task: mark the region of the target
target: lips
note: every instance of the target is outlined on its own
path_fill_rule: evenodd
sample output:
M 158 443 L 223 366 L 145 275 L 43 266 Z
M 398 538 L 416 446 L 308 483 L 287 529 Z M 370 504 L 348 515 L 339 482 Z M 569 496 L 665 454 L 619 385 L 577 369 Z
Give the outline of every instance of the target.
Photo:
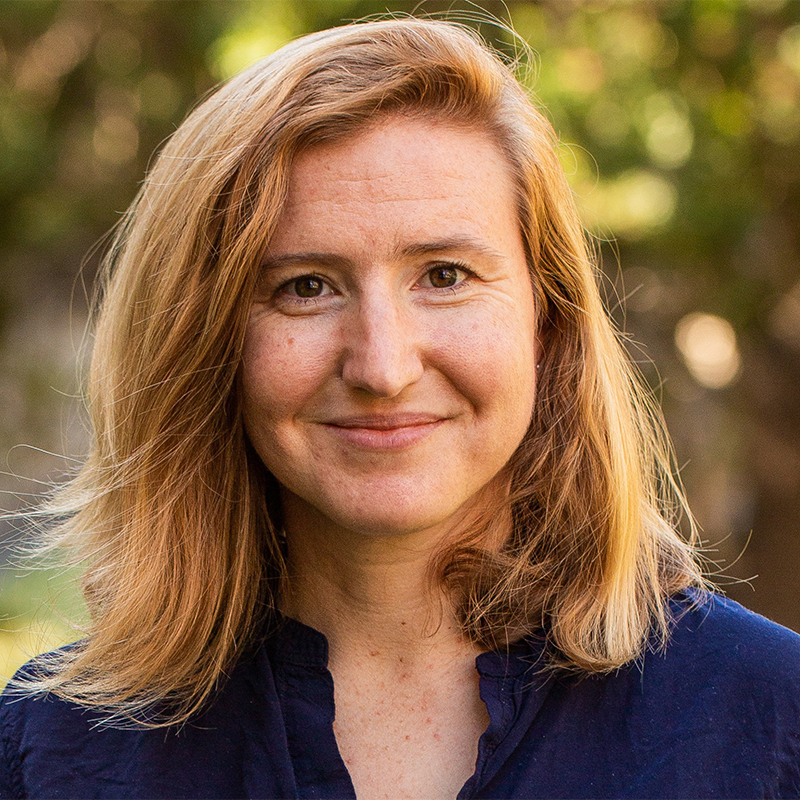
M 327 429 L 344 442 L 361 449 L 381 451 L 405 449 L 425 439 L 447 421 L 447 417 L 426 413 L 400 413 L 398 414 L 351 416 L 334 419 L 323 423 Z
M 350 429 L 358 428 L 380 430 L 384 431 L 436 423 L 444 419 L 444 415 L 439 415 L 427 413 L 405 413 L 374 415 L 351 416 L 333 419 L 325 423 L 339 427 Z

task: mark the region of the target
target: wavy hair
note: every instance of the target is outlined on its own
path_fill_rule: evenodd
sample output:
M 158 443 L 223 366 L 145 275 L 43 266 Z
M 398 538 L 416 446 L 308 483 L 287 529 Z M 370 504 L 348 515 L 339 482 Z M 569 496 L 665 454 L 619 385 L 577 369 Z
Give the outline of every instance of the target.
M 603 306 L 596 271 L 559 159 L 555 134 L 510 68 L 469 29 L 450 22 L 408 18 L 349 25 L 300 38 L 235 77 L 195 109 L 165 145 L 117 232 L 105 262 L 87 400 L 94 434 L 93 448 L 78 476 L 55 495 L 47 544 L 86 566 L 82 584 L 91 617 L 84 641 L 46 658 L 27 683 L 27 690 L 49 691 L 110 714 L 113 720 L 163 725 L 185 721 L 207 701 L 233 664 L 256 642 L 276 613 L 279 588 L 286 572 L 275 483 L 249 445 L 243 426 L 237 377 L 255 279 L 285 199 L 292 160 L 304 149 L 349 135 L 393 112 L 428 116 L 488 132 L 503 151 L 515 178 L 519 212 L 540 318 L 543 357 L 532 424 L 508 467 L 508 486 L 497 506 L 436 556 L 431 571 L 453 597 L 465 635 L 485 647 L 500 647 L 545 628 L 559 666 L 588 671 L 608 671 L 640 655 L 649 641 L 665 641 L 669 629 L 668 596 L 687 585 L 703 583 L 689 543 L 676 533 L 676 512 L 687 511 L 659 413 L 641 384 Z M 487 530 L 500 518 L 508 524 L 501 548 L 486 548 Z

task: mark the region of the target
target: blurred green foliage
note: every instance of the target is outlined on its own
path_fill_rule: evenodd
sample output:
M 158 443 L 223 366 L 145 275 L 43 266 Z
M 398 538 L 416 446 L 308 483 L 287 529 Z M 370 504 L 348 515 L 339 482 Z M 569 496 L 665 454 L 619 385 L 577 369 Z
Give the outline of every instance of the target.
M 605 289 L 618 323 L 636 344 L 630 349 L 664 404 L 693 506 L 722 566 L 738 558 L 752 530 L 752 542 L 723 582 L 762 573 L 754 591 L 733 582 L 732 596 L 800 630 L 800 424 L 800 3 L 793 0 L 641 0 L 637 2 L 406 2 L 402 0 L 199 0 L 91 2 L 80 0 L 5 0 L 0 9 L 0 369 L 0 445 L 4 452 L 23 442 L 40 449 L 12 450 L 2 487 L 11 508 L 39 490 L 15 476 L 57 481 L 70 464 L 40 451 L 81 455 L 87 439 L 71 396 L 78 390 L 74 364 L 83 359 L 82 334 L 90 287 L 103 237 L 132 200 L 152 154 L 193 104 L 219 82 L 298 35 L 375 14 L 443 14 L 476 26 L 503 53 L 520 60 L 522 73 L 563 141 L 562 157 L 605 271 Z M 11 632 L 27 626 L 32 611 L 24 587 L 43 579 L 5 580 L 1 608 Z M 492 17 L 514 27 L 517 36 L 491 22 Z M 54 641 L 68 635 L 57 623 Z

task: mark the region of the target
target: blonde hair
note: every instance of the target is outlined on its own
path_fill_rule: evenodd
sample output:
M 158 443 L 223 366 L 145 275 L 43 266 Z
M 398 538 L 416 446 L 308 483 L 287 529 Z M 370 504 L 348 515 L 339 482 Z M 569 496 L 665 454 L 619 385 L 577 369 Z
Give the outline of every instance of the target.
M 233 664 L 253 645 L 276 614 L 277 593 L 285 568 L 275 483 L 246 441 L 236 380 L 255 279 L 284 201 L 292 159 L 304 148 L 350 135 L 378 117 L 395 112 L 428 115 L 490 132 L 508 160 L 518 187 L 519 214 L 540 314 L 543 353 L 534 420 L 510 465 L 504 510 L 513 532 L 500 549 L 485 548 L 487 517 L 436 558 L 435 574 L 452 594 L 466 635 L 487 647 L 502 646 L 545 627 L 561 665 L 591 671 L 612 670 L 640 654 L 652 634 L 664 641 L 669 628 L 668 595 L 701 580 L 689 545 L 675 531 L 672 513 L 686 506 L 673 472 L 668 440 L 604 310 L 587 245 L 557 153 L 555 134 L 508 67 L 469 30 L 450 22 L 403 19 L 352 25 L 300 38 L 234 78 L 192 112 L 161 152 L 107 255 L 88 393 L 95 444 L 79 475 L 53 499 L 50 543 L 87 565 L 82 584 L 92 617 L 85 640 L 42 661 L 27 689 L 46 690 L 109 713 L 117 721 L 134 719 L 156 725 L 186 721 L 212 694 Z

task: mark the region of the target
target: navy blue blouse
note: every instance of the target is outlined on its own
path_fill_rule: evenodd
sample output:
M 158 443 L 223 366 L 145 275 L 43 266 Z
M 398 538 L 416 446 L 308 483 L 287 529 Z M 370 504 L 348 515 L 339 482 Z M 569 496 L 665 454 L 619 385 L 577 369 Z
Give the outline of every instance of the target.
M 675 602 L 679 618 L 666 653 L 648 652 L 643 659 L 609 675 L 590 677 L 538 673 L 543 643 L 530 640 L 510 654 L 486 653 L 477 658 L 481 694 L 492 720 L 480 740 L 475 771 L 457 798 L 724 798 L 800 797 L 800 637 L 720 597 L 710 597 L 693 608 L 690 594 Z M 0 770 L 0 798 L 355 798 L 353 787 L 335 742 L 333 681 L 327 669 L 327 642 L 320 633 L 291 620 L 251 658 L 239 664 L 212 706 L 193 722 L 179 729 L 115 729 L 96 725 L 97 714 L 53 697 L 38 699 L 4 697 L 0 712 L 3 761 Z

